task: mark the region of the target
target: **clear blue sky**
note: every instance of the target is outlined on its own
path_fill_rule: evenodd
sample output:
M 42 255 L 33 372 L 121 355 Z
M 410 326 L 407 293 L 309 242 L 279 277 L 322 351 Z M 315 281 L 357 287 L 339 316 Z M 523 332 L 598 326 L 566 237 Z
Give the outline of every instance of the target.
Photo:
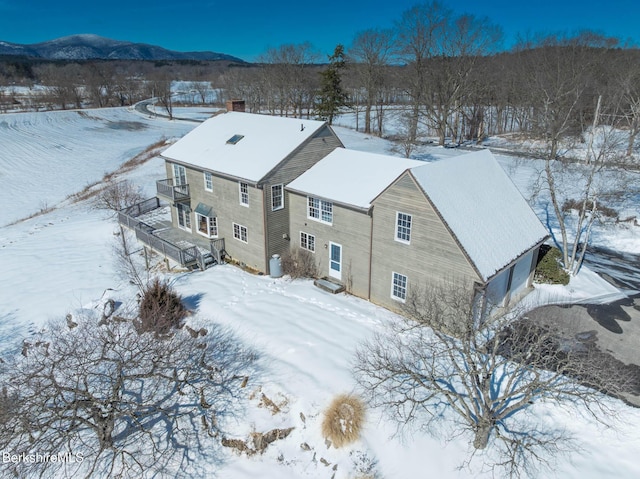
M 0 41 L 25 44 L 36 43 L 78 33 L 91 33 L 114 39 L 152 44 L 179 51 L 213 51 L 230 54 L 251 62 L 268 48 L 287 43 L 300 43 L 308 41 L 322 53 L 329 54 L 338 42 L 348 46 L 357 32 L 374 27 L 391 27 L 404 11 L 420 2 L 413 0 L 270 0 L 219 1 L 215 0 L 104 0 L 0 0 Z M 511 46 L 518 34 L 572 32 L 582 29 L 590 29 L 640 45 L 640 0 L 442 0 L 456 12 L 488 17 L 505 31 L 505 47 Z

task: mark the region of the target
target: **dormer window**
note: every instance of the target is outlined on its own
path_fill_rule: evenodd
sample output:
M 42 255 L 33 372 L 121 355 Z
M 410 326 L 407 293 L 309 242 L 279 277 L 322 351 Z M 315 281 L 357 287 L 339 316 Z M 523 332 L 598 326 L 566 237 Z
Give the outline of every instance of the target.
M 229 144 L 235 145 L 236 144 L 242 139 L 244 138 L 244 135 L 236 134 L 229 139 L 228 139 L 226 143 Z

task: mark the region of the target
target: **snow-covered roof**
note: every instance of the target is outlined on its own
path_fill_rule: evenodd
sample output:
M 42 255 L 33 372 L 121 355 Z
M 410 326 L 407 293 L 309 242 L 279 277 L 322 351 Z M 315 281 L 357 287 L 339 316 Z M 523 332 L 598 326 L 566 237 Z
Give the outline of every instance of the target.
M 548 233 L 524 198 L 496 160 L 490 151 L 484 150 L 426 164 L 410 169 L 413 175 L 452 231 L 485 281 L 546 237 Z
M 296 119 L 238 112 L 228 112 L 209 119 L 197 127 L 165 151 L 162 156 L 169 160 L 173 160 L 254 182 L 258 182 L 287 156 L 319 130 L 325 123 L 321 121 Z
M 363 208 L 369 208 L 373 199 L 380 193 L 403 172 L 409 168 L 424 164 L 420 161 L 340 148 L 336 149 L 288 185 L 288 189 L 331 200 L 340 203 Z

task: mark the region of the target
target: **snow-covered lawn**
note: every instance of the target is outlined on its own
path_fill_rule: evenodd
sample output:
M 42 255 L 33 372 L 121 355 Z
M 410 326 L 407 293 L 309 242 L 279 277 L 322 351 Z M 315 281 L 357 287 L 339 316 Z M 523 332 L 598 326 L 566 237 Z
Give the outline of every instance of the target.
M 211 478 L 315 478 L 356 478 L 358 452 L 377 462 L 381 478 L 427 477 L 432 478 L 482 477 L 483 455 L 476 456 L 469 469 L 456 470 L 468 453 L 467 436 L 444 443 L 420 431 L 397 437 L 395 425 L 371 410 L 360 442 L 344 449 L 327 448 L 320 433 L 321 414 L 335 394 L 354 391 L 355 382 L 350 373 L 356 344 L 398 319 L 395 314 L 349 295 L 331 295 L 315 288 L 309 280 L 292 281 L 248 274 L 227 264 L 192 273 L 172 273 L 167 275 L 198 317 L 230 326 L 241 338 L 261 353 L 262 375 L 250 379 L 247 388 L 247 418 L 230 426 L 229 436 L 245 439 L 251 431 L 295 426 L 290 437 L 272 444 L 263 456 L 245 457 L 226 451 L 226 463 L 209 465 Z M 109 288 L 109 297 L 131 298 L 134 289 L 114 268 L 113 254 L 115 220 L 83 203 L 62 203 L 59 209 L 0 229 L 0 350 L 18 348 L 20 338 L 41 327 L 46 320 L 85 307 L 94 307 Z M 0 225 L 34 212 L 43 198 L 50 206 L 101 177 L 161 137 L 181 136 L 195 124 L 145 118 L 124 109 L 91 111 L 85 116 L 76 112 L 0 115 L 0 164 L 10 166 L 2 169 L 2 179 L 17 184 L 1 194 L 4 207 Z M 545 404 L 535 405 L 541 419 L 568 429 L 583 441 L 580 453 L 560 459 L 555 475 L 569 478 L 640 477 L 640 436 L 640 410 L 618 403 L 621 419 L 617 430 L 605 430 L 595 422 Z M 549 297 L 609 297 L 616 292 L 603 286 L 595 276 L 584 274 L 566 288 L 540 289 L 540 294 Z M 382 153 L 389 151 L 389 143 L 342 128 L 336 128 L 347 147 Z M 154 159 L 127 175 L 131 180 L 145 185 L 152 194 L 154 181 L 164 176 L 163 161 Z M 109 123 L 137 122 L 146 126 L 136 132 L 112 128 Z M 461 153 L 456 150 L 434 148 L 426 152 L 432 159 Z M 261 392 L 279 406 L 277 414 L 260 405 Z M 517 167 L 516 183 L 525 183 L 526 171 Z M 15 135 L 5 131 L 4 124 L 14 125 Z M 501 163 L 508 166 L 509 160 L 500 156 Z M 5 157 L 5 143 L 12 153 Z

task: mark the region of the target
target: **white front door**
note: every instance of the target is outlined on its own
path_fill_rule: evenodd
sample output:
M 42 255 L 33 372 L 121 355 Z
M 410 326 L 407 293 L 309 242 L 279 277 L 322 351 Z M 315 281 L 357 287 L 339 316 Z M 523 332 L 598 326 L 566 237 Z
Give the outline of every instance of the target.
M 342 259 L 342 252 L 341 254 L 342 246 L 332 242 L 330 242 L 329 261 L 329 272 L 330 276 L 335 278 L 341 281 Z

